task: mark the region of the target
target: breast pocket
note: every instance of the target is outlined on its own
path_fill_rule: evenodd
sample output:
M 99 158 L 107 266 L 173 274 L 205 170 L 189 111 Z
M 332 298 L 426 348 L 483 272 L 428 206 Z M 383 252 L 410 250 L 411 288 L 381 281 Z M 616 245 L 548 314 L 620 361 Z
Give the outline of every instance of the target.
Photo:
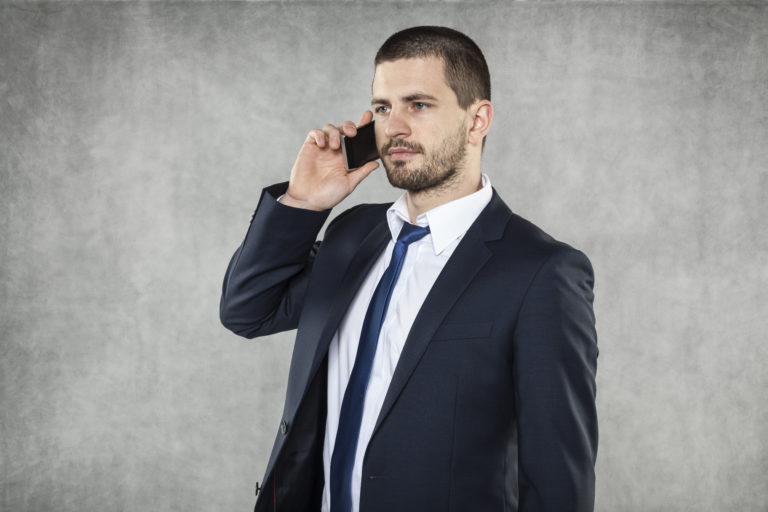
M 432 337 L 432 341 L 439 341 L 462 340 L 487 338 L 491 335 L 493 324 L 492 322 L 472 322 L 470 323 L 449 323 L 441 325 Z

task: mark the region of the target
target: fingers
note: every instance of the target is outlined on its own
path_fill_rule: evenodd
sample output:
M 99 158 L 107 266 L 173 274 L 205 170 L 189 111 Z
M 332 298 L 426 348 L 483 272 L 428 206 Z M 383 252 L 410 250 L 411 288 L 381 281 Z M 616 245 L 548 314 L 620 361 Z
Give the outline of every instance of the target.
M 342 134 L 353 138 L 357 133 L 357 126 L 351 121 L 345 121 L 338 126 L 327 124 L 321 129 L 314 129 L 310 131 L 307 137 L 307 141 L 314 143 L 320 148 L 329 148 L 333 150 L 338 150 L 341 146 L 341 140 Z M 372 112 L 366 111 L 363 115 L 359 124 L 367 124 L 372 118 Z
M 326 146 L 327 142 L 324 132 L 322 130 L 314 129 L 307 134 L 306 142 L 310 142 L 316 144 L 319 148 L 323 148 Z
M 320 148 L 325 148 L 327 147 L 333 150 L 337 150 L 340 149 L 341 139 L 341 134 L 338 128 L 332 125 L 328 124 L 321 129 L 314 129 L 309 132 L 306 140 L 315 144 Z
M 339 127 L 346 136 L 353 137 L 357 135 L 357 129 L 355 125 L 352 121 L 344 121 Z
M 367 124 L 371 122 L 373 118 L 373 114 L 371 111 L 367 110 L 365 111 L 364 111 L 361 117 L 359 123 L 358 121 L 357 126 L 361 126 Z
M 338 128 L 330 124 L 326 124 L 322 130 L 324 132 L 328 142 L 330 149 L 336 150 L 340 148 L 341 140 L 341 134 Z
M 339 128 L 344 135 L 351 137 L 357 136 L 357 127 L 362 126 L 371 122 L 373 118 L 373 114 L 371 111 L 365 110 L 362 115 L 359 122 L 356 125 L 350 121 L 346 121 L 341 124 Z

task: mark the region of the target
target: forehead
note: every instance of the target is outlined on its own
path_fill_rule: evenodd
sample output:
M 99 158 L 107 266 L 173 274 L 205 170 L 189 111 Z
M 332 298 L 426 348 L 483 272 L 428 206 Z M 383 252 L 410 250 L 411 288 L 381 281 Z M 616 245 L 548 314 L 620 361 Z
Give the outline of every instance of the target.
M 376 66 L 372 87 L 373 97 L 378 98 L 393 99 L 407 96 L 417 92 L 425 93 L 440 98 L 453 96 L 455 99 L 455 94 L 445 81 L 444 68 L 442 60 L 436 57 L 427 57 L 425 58 L 412 58 L 383 62 Z

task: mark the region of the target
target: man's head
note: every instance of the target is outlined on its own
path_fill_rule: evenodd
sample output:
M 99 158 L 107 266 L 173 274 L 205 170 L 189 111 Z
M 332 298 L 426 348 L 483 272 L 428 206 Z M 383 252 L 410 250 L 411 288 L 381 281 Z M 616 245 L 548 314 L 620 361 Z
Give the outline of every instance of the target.
M 465 110 L 476 100 L 491 100 L 491 87 L 489 70 L 482 52 L 472 39 L 460 32 L 446 27 L 432 26 L 422 26 L 405 29 L 390 36 L 379 49 L 375 57 L 375 66 L 385 62 L 406 59 L 434 57 L 442 61 L 444 68 L 444 80 L 455 93 L 460 107 Z
M 375 57 L 376 69 L 373 84 L 373 106 L 376 123 L 377 142 L 391 185 L 413 192 L 438 191 L 454 187 L 466 188 L 468 182 L 479 183 L 481 153 L 485 135 L 489 129 L 493 113 L 490 101 L 490 79 L 485 59 L 476 44 L 464 34 L 444 27 L 415 27 L 394 34 L 382 46 Z

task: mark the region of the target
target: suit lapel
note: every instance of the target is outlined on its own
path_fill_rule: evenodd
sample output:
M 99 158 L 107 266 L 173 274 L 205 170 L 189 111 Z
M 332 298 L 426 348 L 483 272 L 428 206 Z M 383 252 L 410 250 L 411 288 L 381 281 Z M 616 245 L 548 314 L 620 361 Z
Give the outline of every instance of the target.
M 403 348 L 372 434 L 374 436 L 382 423 L 386 418 L 419 362 L 433 335 L 451 308 L 470 284 L 476 275 L 492 255 L 492 251 L 487 247 L 485 242 L 500 238 L 511 212 L 495 192 L 491 201 L 467 232 L 446 264 L 426 298 L 414 321 Z
M 391 237 L 385 215 L 381 215 L 378 221 L 374 222 L 369 232 L 358 245 L 353 239 L 343 239 L 337 244 L 327 246 L 324 258 L 328 259 L 318 277 L 321 281 L 317 285 L 321 291 L 321 299 L 305 307 L 297 335 L 292 358 L 283 417 L 284 421 L 292 423 L 313 379 L 316 375 L 327 354 L 330 342 L 344 314 L 366 276 Z M 285 445 L 286 436 L 278 434 L 268 464 L 265 479 L 270 476 Z M 352 257 L 345 256 L 353 252 Z
M 297 405 L 306 392 L 309 384 L 327 354 L 330 343 L 349 305 L 383 249 L 392 237 L 385 219 L 375 225 L 361 244 L 344 272 L 344 276 L 340 281 L 329 306 L 321 310 L 322 314 L 307 326 L 303 333 L 315 339 L 315 348 L 311 364 L 305 371 L 301 372 L 302 378 L 301 393 L 298 397 Z M 321 332 L 316 338 L 313 333 Z

